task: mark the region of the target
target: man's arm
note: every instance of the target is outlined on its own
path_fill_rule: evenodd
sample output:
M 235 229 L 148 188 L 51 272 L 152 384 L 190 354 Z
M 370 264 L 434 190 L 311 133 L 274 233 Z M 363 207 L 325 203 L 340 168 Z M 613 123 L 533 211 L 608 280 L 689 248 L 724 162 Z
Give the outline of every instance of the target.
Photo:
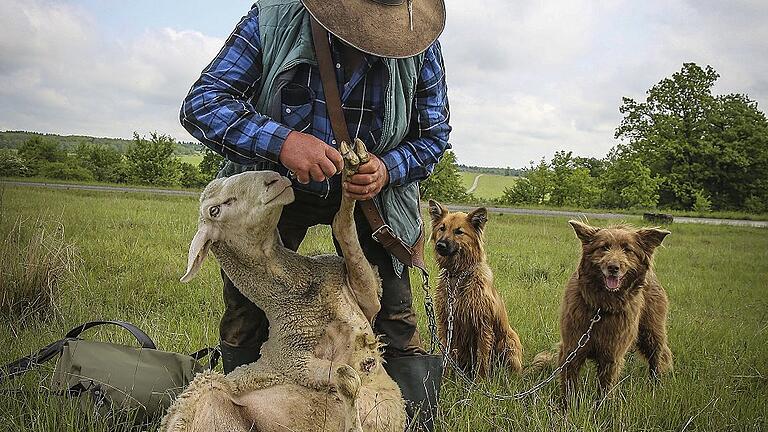
M 238 163 L 251 164 L 261 159 L 280 164 L 295 172 L 299 181 L 306 184 L 310 178 L 320 181 L 335 174 L 343 165 L 341 157 L 336 150 L 311 135 L 296 132 L 258 112 L 250 102 L 262 77 L 261 49 L 257 10 L 253 8 L 240 22 L 230 36 L 222 49 L 202 73 L 183 102 L 180 114 L 181 124 L 196 138 L 209 148 Z
M 370 162 L 360 167 L 358 174 L 352 176 L 344 186 L 346 192 L 355 199 L 361 200 L 370 199 L 388 185 L 398 186 L 425 179 L 429 176 L 446 149 L 450 148 L 448 139 L 451 128 L 449 124 L 449 110 L 443 60 L 439 42 L 435 42 L 425 53 L 424 63 L 421 70 L 414 100 L 414 111 L 412 116 L 408 134 L 402 143 L 393 149 L 383 154 L 378 158 L 372 156 Z

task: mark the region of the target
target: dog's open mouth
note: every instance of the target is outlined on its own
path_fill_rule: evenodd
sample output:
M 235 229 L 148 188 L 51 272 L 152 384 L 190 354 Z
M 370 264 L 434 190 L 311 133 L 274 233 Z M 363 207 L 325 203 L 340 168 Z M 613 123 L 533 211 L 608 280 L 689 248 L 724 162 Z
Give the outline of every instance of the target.
M 620 286 L 623 277 L 608 275 L 604 275 L 605 284 L 607 289 L 610 291 L 614 292 L 618 290 Z

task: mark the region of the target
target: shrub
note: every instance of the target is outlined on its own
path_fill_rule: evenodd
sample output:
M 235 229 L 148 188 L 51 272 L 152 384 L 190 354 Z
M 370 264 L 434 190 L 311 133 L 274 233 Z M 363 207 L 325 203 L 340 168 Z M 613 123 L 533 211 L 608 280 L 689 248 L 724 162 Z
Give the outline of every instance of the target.
M 71 275 L 78 263 L 75 248 L 65 241 L 63 225 L 60 224 L 51 229 L 40 219 L 31 222 L 18 219 L 0 242 L 0 314 L 26 316 L 46 311 L 46 316 L 52 316 L 51 311 L 55 309 L 60 287 L 65 278 Z
M 710 197 L 702 190 L 697 190 L 693 196 L 693 203 L 691 209 L 695 212 L 710 212 L 712 209 L 712 203 Z
M 520 178 L 515 182 L 513 186 L 505 189 L 500 203 L 513 205 L 520 204 L 535 204 L 539 203 L 539 199 L 537 195 L 534 187 L 530 180 L 526 178 Z
M 225 159 L 220 155 L 209 149 L 204 150 L 204 156 L 198 166 L 199 170 L 208 182 L 214 179 L 218 173 Z
M 422 199 L 434 199 L 447 202 L 461 202 L 468 198 L 460 176 L 454 153 L 450 151 L 446 151 L 440 160 L 436 165 L 431 175 L 419 184 Z
M 127 171 L 131 182 L 141 184 L 161 186 L 179 185 L 181 173 L 179 167 L 179 162 L 174 153 L 176 146 L 176 141 L 168 136 L 151 133 L 149 140 L 134 133 L 134 141 L 126 154 Z
M 127 181 L 126 169 L 124 159 L 122 154 L 112 147 L 98 144 L 80 143 L 76 149 L 76 153 L 82 164 L 86 168 L 91 172 L 96 180 L 106 182 L 121 183 Z
M 180 181 L 181 186 L 188 188 L 204 187 L 208 182 L 207 178 L 199 170 L 195 165 L 187 162 L 180 162 L 179 166 L 181 174 Z
M 88 169 L 81 165 L 78 159 L 71 158 L 63 162 L 52 162 L 44 164 L 39 170 L 38 174 L 44 177 L 49 178 L 63 180 L 67 180 L 90 181 L 94 180 L 94 176 Z
M 6 150 L 0 150 L 0 176 L 13 177 L 23 177 L 30 176 L 32 172 L 23 159 L 14 152 Z

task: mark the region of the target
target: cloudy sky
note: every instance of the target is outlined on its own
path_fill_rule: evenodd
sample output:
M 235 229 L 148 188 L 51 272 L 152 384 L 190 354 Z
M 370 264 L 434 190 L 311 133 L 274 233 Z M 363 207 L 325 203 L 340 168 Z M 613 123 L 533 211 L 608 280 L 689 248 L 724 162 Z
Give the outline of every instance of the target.
M 650 86 L 681 68 L 683 61 L 711 65 L 721 74 L 716 93 L 742 92 L 751 96 L 765 113 L 768 95 L 768 0 L 647 0 L 553 0 L 529 1 L 507 0 L 447 0 L 448 25 L 441 39 L 446 63 L 454 131 L 450 139 L 461 164 L 520 167 L 562 148 L 584 156 L 602 156 L 614 145 L 613 132 L 620 120 L 618 109 L 622 96 L 641 98 Z M 177 123 L 179 103 L 203 67 L 208 63 L 241 16 L 247 12 L 252 0 L 199 1 L 31 0 L 0 0 L 0 130 L 20 130 L 130 138 L 134 130 L 143 133 L 156 130 L 187 141 L 192 139 Z

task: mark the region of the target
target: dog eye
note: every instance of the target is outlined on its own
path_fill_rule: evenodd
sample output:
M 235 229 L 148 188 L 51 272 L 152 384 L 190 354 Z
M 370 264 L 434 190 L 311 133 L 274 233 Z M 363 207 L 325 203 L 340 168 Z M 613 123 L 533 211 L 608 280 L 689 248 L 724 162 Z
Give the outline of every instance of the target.
M 462 230 L 457 228 L 457 229 L 454 230 L 454 234 L 457 235 L 462 235 L 463 233 L 463 231 Z
M 446 228 L 444 225 L 439 227 L 439 231 L 443 232 L 447 229 Z
M 219 216 L 221 212 L 220 206 L 216 205 L 218 206 L 213 206 L 209 208 L 209 215 L 213 218 L 215 218 Z

